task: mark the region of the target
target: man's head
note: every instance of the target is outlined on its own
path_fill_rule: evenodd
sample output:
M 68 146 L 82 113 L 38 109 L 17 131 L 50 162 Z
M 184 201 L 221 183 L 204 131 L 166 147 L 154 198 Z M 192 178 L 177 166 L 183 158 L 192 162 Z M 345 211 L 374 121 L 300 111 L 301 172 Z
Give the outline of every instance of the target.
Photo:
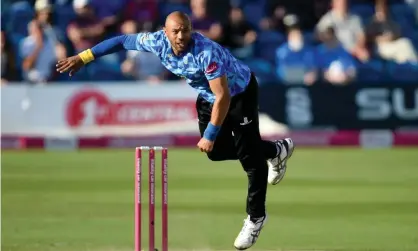
M 240 8 L 236 7 L 235 7 L 231 9 L 229 17 L 230 17 L 230 21 L 233 23 L 239 23 L 243 21 L 244 20 L 244 16 L 243 12 Z
M 193 18 L 200 19 L 201 19 L 205 18 L 207 14 L 206 1 L 207 0 L 191 0 L 190 3 L 190 5 L 192 13 Z
M 375 6 L 375 16 L 378 21 L 384 21 L 388 19 L 388 7 L 386 3 L 386 1 L 378 0 L 377 0 Z
M 39 23 L 43 24 L 47 24 L 51 22 L 52 16 L 52 7 L 48 0 L 37 0 L 35 4 L 36 18 Z
M 73 7 L 76 13 L 81 17 L 92 17 L 94 12 L 91 6 L 90 0 L 74 0 L 73 3 Z
M 329 26 L 321 33 L 321 39 L 324 44 L 329 48 L 333 48 L 338 45 L 338 40 L 336 37 L 335 31 L 333 27 Z
M 192 30 L 191 23 L 189 18 L 186 14 L 182 12 L 177 11 L 172 13 L 167 16 L 164 28 L 165 33 L 168 38 L 175 53 L 175 54 L 179 54 L 185 51 L 188 47 L 191 40 L 191 34 Z
M 332 3 L 332 9 L 339 14 L 346 14 L 348 10 L 348 1 L 346 0 L 333 0 Z

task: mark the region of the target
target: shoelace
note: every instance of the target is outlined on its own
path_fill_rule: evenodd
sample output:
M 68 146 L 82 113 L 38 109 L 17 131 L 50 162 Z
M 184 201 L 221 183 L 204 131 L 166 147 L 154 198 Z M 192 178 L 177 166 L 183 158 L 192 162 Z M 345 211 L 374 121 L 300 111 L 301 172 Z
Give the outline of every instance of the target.
M 279 155 L 276 161 L 275 159 L 274 162 L 274 163 L 273 163 L 275 167 L 272 169 L 277 172 L 278 171 L 282 170 L 283 168 L 282 163 L 283 161 Z M 287 154 L 288 151 L 285 146 L 284 143 L 280 142 L 279 141 L 280 147 L 282 150 L 283 151 L 285 150 Z M 276 162 L 277 160 L 277 163 L 275 163 Z
M 244 233 L 251 232 L 252 232 L 251 227 L 251 225 L 254 225 L 249 218 L 248 218 L 244 220 L 244 225 L 240 233 L 240 235 L 244 235 Z

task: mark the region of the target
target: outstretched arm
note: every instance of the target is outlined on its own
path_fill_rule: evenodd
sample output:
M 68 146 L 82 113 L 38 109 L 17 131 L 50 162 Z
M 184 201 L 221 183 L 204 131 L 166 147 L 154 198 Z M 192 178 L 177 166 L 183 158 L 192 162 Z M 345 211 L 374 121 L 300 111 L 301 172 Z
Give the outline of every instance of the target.
M 137 50 L 136 43 L 136 41 L 138 34 L 131 34 L 127 35 L 124 35 L 113 37 L 109 39 L 103 41 L 91 48 L 91 52 L 93 59 L 97 58 L 123 50 Z M 79 54 L 82 58 L 83 62 L 86 63 L 85 60 L 89 61 L 90 57 L 87 55 L 91 54 L 88 52 L 84 51 Z M 83 56 L 88 56 L 84 59 L 83 60 Z M 89 51 L 90 49 L 86 50 Z
M 56 66 L 57 67 L 57 71 L 61 73 L 68 72 L 70 76 L 77 72 L 81 67 L 100 57 L 117 52 L 123 50 L 138 50 L 156 53 L 155 49 L 157 42 L 157 38 L 151 33 L 140 33 L 138 34 L 134 34 L 122 35 L 110 38 L 99 43 L 90 49 L 85 50 L 77 55 L 61 60 L 60 60 Z

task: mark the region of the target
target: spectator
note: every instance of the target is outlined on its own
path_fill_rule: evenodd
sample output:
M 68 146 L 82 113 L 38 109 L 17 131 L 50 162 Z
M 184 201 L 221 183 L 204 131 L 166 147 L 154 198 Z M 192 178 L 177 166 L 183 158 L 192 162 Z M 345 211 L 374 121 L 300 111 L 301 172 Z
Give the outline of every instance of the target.
M 278 5 L 280 6 L 275 7 L 274 11 L 271 16 L 271 18 L 272 24 L 275 30 L 280 32 L 284 34 L 286 32 L 286 28 L 283 22 L 283 18 L 284 18 L 287 12 L 287 11 L 284 6 Z
M 73 45 L 75 49 L 75 53 L 78 53 L 84 50 L 92 47 L 99 42 L 100 42 L 105 33 L 105 28 L 101 21 L 97 18 L 92 7 L 89 2 L 89 0 L 74 0 L 73 5 L 75 11 L 77 15 L 74 21 L 70 23 L 67 29 L 68 36 Z
M 206 0 L 191 0 L 191 8 L 192 12 L 191 19 L 192 25 L 194 30 L 201 33 L 206 36 L 215 41 L 220 41 L 222 34 L 222 28 L 220 23 L 210 17 L 207 12 Z
M 67 57 L 67 51 L 65 45 L 65 35 L 63 31 L 58 27 L 54 23 L 52 10 L 52 6 L 48 0 L 37 0 L 35 4 L 35 20 L 41 25 L 43 32 L 48 39 L 54 42 L 57 56 L 58 59 L 61 59 Z
M 144 24 L 152 22 L 154 26 L 158 16 L 158 6 L 156 1 L 142 0 L 128 0 L 123 11 L 123 15 L 122 16 L 124 23 L 129 22 L 136 22 L 138 26 L 143 26 Z
M 122 63 L 121 68 L 122 71 L 125 76 L 132 77 L 137 80 L 144 80 L 148 81 L 153 84 L 159 83 L 166 78 L 168 72 L 166 70 L 162 64 L 158 56 L 154 55 L 153 53 L 138 51 L 127 51 L 127 59 Z M 138 25 L 133 22 L 127 22 L 122 28 L 122 32 L 126 34 L 138 33 Z M 150 27 L 146 27 L 140 32 L 146 32 L 151 30 Z
M 36 20 L 32 20 L 28 26 L 28 31 L 29 35 L 23 39 L 20 50 L 20 54 L 23 60 L 23 76 L 25 80 L 35 83 L 44 83 L 53 80 L 55 73 L 54 67 L 57 61 L 64 55 L 57 47 L 58 42 L 45 34 L 41 24 Z
M 254 43 L 256 39 L 256 32 L 246 20 L 242 11 L 240 8 L 235 7 L 231 9 L 228 22 L 223 25 L 223 38 L 221 42 L 222 44 L 230 49 L 235 56 L 242 59 L 251 56 Z
M 310 46 L 305 44 L 303 35 L 298 22 L 295 16 L 285 16 L 285 24 L 287 24 L 288 34 L 288 40 L 279 47 L 276 52 L 276 60 L 277 74 L 280 80 L 287 84 L 297 83 L 296 84 L 304 83 L 311 86 L 316 80 L 316 71 L 314 63 L 314 49 Z M 291 23 L 287 23 L 286 19 L 294 19 Z
M 333 84 L 342 85 L 347 84 L 351 82 L 355 79 L 356 75 L 356 71 L 355 60 L 351 54 L 344 48 L 342 44 L 337 38 L 333 27 L 328 27 L 323 33 L 324 44 L 319 45 L 317 49 L 316 60 L 316 64 L 320 69 L 321 74 L 321 78 L 327 82 Z
M 362 61 L 367 61 L 370 56 L 368 51 L 366 48 L 366 43 L 365 34 L 363 29 L 361 20 L 359 16 L 352 14 L 348 12 L 348 6 L 347 0 L 332 0 L 332 9 L 325 14 L 320 20 L 316 27 L 318 36 L 320 40 L 323 40 L 322 34 L 328 27 L 332 26 L 335 31 L 337 39 L 342 43 L 343 47 L 353 55 Z
M 1 31 L 1 85 L 6 84 L 7 82 L 19 80 L 19 76 L 18 71 L 16 65 L 16 57 L 12 44 L 5 31 Z
M 119 28 L 119 25 L 122 18 L 121 13 L 127 3 L 127 0 L 106 0 L 108 1 L 100 0 L 89 0 L 89 4 L 94 11 L 95 15 L 101 22 L 105 29 L 107 34 L 116 32 L 117 28 Z
M 417 55 L 413 46 L 410 40 L 402 36 L 400 27 L 389 15 L 387 8 L 386 2 L 381 0 L 377 0 L 375 8 L 376 12 L 372 20 L 369 24 L 366 29 L 368 37 L 376 47 L 379 56 L 387 60 L 393 60 L 398 63 L 413 62 L 417 62 Z
M 316 8 L 317 2 L 322 2 L 325 0 L 306 1 L 308 0 L 266 0 L 266 12 L 268 16 L 271 16 L 274 21 L 276 26 L 278 27 L 280 31 L 285 32 L 285 28 L 281 22 L 284 16 L 291 14 L 299 16 L 299 26 L 302 31 L 310 30 L 314 28 L 313 25 L 317 23 L 317 19 L 315 15 Z

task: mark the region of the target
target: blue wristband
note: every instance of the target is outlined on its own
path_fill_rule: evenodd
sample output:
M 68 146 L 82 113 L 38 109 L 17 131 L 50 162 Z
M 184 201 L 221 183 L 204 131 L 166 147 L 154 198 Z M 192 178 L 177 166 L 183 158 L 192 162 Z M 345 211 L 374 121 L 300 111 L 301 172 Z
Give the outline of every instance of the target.
M 214 141 L 217 136 L 218 133 L 221 127 L 222 126 L 216 126 L 209 122 L 207 127 L 204 133 L 203 137 L 207 139 L 207 140 Z

